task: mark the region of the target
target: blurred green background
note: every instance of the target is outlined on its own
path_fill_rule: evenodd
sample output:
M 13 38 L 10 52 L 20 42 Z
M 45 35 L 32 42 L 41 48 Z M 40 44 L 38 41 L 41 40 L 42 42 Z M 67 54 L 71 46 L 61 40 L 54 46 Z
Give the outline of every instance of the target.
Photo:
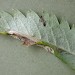
M 44 49 L 37 47 L 27 47 L 23 46 L 21 42 L 17 40 L 7 36 L 4 36 L 0 35 L 0 75 L 75 75 L 75 71 L 71 70 L 67 65 L 61 62 L 58 58 L 44 50 Z M 39 13 L 41 13 L 43 10 L 49 12 L 49 13 L 51 12 L 55 13 L 58 18 L 61 19 L 63 17 L 71 24 L 75 24 L 75 0 L 0 0 L 0 10 L 4 10 L 10 12 L 11 8 L 18 9 L 24 12 L 30 9 L 31 9 Z

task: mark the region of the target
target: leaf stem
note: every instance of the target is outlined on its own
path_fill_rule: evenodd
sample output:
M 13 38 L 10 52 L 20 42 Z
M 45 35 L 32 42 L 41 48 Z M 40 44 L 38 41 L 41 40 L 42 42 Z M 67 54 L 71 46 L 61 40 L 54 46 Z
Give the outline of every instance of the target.
M 0 34 L 4 35 L 8 35 L 8 33 L 6 32 L 0 32 Z
M 63 58 L 62 53 L 67 51 L 61 50 L 63 49 L 58 48 L 55 46 L 46 42 L 42 41 L 35 43 L 39 45 L 47 46 L 53 49 L 54 51 L 55 52 L 51 54 L 53 54 L 60 59 L 65 63 L 67 64 L 67 63 Z M 67 53 L 68 53 L 69 52 L 67 52 Z

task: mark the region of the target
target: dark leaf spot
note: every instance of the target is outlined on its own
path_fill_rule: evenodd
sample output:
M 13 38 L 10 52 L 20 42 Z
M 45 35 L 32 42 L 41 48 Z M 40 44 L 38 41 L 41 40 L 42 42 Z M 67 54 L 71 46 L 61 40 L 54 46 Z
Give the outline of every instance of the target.
M 41 21 L 43 24 L 43 26 L 46 26 L 46 22 L 43 17 L 44 16 L 40 16 L 41 20 Z

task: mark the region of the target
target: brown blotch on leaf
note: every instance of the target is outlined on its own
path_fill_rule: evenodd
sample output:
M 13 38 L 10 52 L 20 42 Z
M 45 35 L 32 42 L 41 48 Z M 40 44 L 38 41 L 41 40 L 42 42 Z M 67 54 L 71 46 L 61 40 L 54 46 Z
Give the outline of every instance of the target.
M 30 46 L 35 44 L 36 42 L 33 41 L 27 38 L 25 38 L 23 42 L 23 45 Z
M 22 41 L 23 43 L 23 45 L 30 46 L 36 44 L 37 41 L 38 40 L 32 37 L 30 37 L 26 35 L 21 35 L 15 32 L 10 33 L 12 32 L 8 32 L 9 35 Z

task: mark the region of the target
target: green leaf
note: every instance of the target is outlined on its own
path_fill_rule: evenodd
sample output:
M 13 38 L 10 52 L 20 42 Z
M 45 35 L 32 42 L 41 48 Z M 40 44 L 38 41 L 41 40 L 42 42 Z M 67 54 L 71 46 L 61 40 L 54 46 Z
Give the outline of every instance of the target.
M 71 30 L 68 23 L 68 22 L 63 19 L 62 19 L 61 23 L 59 23 L 57 17 L 53 14 L 50 15 L 50 14 L 44 12 L 42 15 L 43 16 L 38 16 L 35 12 L 31 10 L 26 13 L 26 15 L 24 15 L 18 10 L 12 10 L 12 13 L 10 14 L 4 11 L 0 11 L 0 34 L 8 34 L 16 38 L 21 40 L 21 42 L 22 40 L 24 44 L 28 46 L 36 44 L 34 45 L 38 45 L 47 49 L 48 50 L 60 59 L 71 66 L 74 70 L 75 68 L 75 45 L 74 47 L 75 43 L 75 31 L 74 24 Z

